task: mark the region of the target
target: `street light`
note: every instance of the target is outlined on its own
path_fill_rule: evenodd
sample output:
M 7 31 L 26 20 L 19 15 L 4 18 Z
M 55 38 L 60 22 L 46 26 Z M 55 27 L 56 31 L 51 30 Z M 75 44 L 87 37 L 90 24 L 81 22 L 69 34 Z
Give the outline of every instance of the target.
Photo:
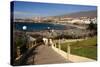
M 50 27 L 47 28 L 49 33 L 49 38 L 52 38 L 53 37 L 53 33 L 55 31 L 52 29 L 50 29 Z
M 24 34 L 25 43 L 27 43 L 27 35 L 26 34 L 27 26 L 24 26 L 22 27 Z M 26 46 L 27 48 L 27 45 Z
M 50 27 L 47 28 L 50 29 Z
M 48 34 L 49 38 L 49 45 L 50 43 L 53 47 L 53 45 L 52 41 L 53 35 L 54 30 L 52 28 L 51 30 L 49 26 L 47 29 L 48 29 L 48 32 L 49 36 Z
M 26 34 L 27 26 L 23 26 L 22 28 L 24 32 L 25 36 L 26 39 Z
M 47 27 L 47 28 L 50 34 L 50 27 Z
M 22 28 L 25 34 L 26 37 L 26 34 L 27 26 L 23 26 Z
M 47 35 L 48 39 L 48 47 L 50 44 L 50 40 L 49 42 L 50 38 L 50 27 L 47 27 L 48 33 L 48 37 Z

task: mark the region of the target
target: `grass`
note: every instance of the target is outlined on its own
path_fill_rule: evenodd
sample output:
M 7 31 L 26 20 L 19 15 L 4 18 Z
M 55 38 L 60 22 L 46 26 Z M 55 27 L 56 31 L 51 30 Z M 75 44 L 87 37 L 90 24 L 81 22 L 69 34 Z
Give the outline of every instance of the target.
M 71 53 L 77 55 L 89 58 L 97 60 L 97 37 L 95 36 L 96 37 L 89 38 L 86 40 L 74 42 L 69 42 L 69 43 L 71 47 Z M 61 49 L 66 52 L 67 52 L 67 46 L 68 42 L 66 43 L 61 44 Z

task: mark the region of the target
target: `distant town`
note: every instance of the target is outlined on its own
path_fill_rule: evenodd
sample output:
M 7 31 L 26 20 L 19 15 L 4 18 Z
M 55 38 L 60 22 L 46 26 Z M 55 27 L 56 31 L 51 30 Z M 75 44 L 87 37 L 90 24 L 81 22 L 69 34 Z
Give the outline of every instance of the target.
M 96 17 L 92 18 L 86 17 L 76 18 L 62 17 L 57 18 L 59 17 L 35 17 L 32 19 L 14 19 L 14 22 L 29 22 L 38 23 L 47 22 L 45 23 L 49 22 L 53 23 L 51 22 L 55 23 L 53 22 L 58 23 L 76 23 L 77 25 L 77 23 L 81 24 L 85 24 L 83 23 L 88 24 L 92 21 L 95 23 L 97 22 L 97 18 Z
M 61 24 L 59 23 L 64 24 L 70 23 L 73 24 L 90 24 L 91 20 L 93 23 L 97 23 L 97 16 L 91 15 L 93 16 L 89 15 L 91 16 L 87 15 L 89 16 L 84 15 L 86 16 L 82 15 L 84 16 L 75 16 L 77 17 L 70 16 L 64 15 L 66 16 L 55 16 L 43 17 L 37 16 L 30 19 L 28 18 L 21 19 L 23 18 L 18 18 L 14 19 L 14 22 L 26 22 L 39 23 L 46 23 L 44 22 L 48 23 L 52 23 Z M 95 12 L 91 12 L 92 14 Z M 89 12 L 88 11 L 88 13 L 89 13 Z M 81 14 L 82 14 L 82 13 L 81 12 Z M 87 14 L 87 13 L 86 12 L 86 14 Z

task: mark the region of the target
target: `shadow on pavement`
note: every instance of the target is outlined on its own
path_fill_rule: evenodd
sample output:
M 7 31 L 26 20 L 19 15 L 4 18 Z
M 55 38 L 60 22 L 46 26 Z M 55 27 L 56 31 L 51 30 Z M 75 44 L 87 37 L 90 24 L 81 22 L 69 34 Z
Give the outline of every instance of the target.
M 35 49 L 39 46 L 41 46 L 39 45 L 41 44 L 37 45 L 32 48 L 25 53 L 20 59 L 15 62 L 14 66 L 20 66 L 27 65 L 31 65 L 32 64 L 33 65 L 34 64 L 34 60 L 35 56 L 37 53 L 36 51 L 35 53 Z M 32 57 L 32 61 L 33 60 L 31 64 L 29 63 L 27 63 L 29 57 Z

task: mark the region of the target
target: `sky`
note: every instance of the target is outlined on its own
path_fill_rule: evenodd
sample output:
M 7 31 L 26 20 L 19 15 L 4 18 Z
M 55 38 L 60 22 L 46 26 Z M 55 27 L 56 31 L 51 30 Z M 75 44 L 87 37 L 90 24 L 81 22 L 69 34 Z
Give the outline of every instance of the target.
M 38 16 L 42 17 L 53 16 L 57 16 L 71 13 L 83 11 L 97 10 L 97 7 L 95 6 L 79 5 L 65 4 L 60 4 L 46 3 L 32 2 L 28 2 L 18 1 L 14 1 L 14 11 L 13 9 L 14 13 L 14 17 L 17 18 L 27 18 L 38 17 Z

